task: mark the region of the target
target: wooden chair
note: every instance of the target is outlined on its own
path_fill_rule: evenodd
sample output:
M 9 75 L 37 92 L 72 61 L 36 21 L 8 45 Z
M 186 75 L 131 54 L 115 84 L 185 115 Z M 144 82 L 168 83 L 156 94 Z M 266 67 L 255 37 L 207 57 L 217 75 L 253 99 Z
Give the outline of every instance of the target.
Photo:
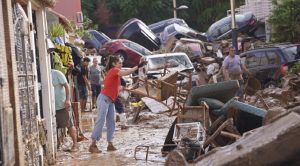
M 179 113 L 177 116 L 178 120 L 176 121 L 179 123 L 184 123 L 197 122 L 201 122 L 206 130 L 208 129 L 209 125 L 209 109 L 206 103 L 204 102 L 199 106 L 179 106 Z
M 144 79 L 139 79 L 136 85 L 138 85 L 137 88 L 130 88 L 125 89 L 133 94 L 137 95 L 141 97 L 147 97 L 155 100 L 161 103 L 166 106 L 171 110 L 175 108 L 175 104 L 177 99 L 177 86 L 176 84 L 178 76 L 178 71 L 173 71 L 175 72 L 171 72 L 167 73 L 162 77 L 156 80 L 151 80 L 146 78 Z M 174 102 L 170 104 L 169 104 L 167 99 L 172 96 L 173 96 Z

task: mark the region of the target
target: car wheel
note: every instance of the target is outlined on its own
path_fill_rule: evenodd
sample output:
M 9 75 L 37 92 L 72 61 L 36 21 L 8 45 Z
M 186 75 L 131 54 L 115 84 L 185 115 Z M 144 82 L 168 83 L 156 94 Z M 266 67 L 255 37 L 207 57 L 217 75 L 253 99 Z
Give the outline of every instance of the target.
M 123 52 L 118 52 L 116 55 L 121 59 L 123 63 L 127 60 L 127 55 Z

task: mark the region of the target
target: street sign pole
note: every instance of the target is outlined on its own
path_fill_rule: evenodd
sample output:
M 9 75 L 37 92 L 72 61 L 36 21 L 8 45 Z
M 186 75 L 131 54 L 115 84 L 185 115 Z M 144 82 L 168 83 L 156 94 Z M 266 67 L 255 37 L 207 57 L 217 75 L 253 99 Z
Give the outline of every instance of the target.
M 238 47 L 237 38 L 238 34 L 236 28 L 235 12 L 235 0 L 230 0 L 231 6 L 231 17 L 232 21 L 231 19 L 232 25 L 231 24 L 232 32 L 232 45 L 235 49 L 237 54 L 238 52 Z
M 177 6 L 176 8 L 177 4 L 176 6 L 176 0 L 173 0 L 173 12 L 174 18 L 177 18 L 177 12 L 176 10 Z

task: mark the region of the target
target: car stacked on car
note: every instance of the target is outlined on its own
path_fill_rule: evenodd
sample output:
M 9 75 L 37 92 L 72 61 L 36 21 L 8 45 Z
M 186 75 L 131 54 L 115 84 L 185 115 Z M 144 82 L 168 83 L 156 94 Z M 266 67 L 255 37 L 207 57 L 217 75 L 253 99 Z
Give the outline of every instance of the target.
M 210 41 L 214 43 L 219 40 L 227 40 L 231 35 L 231 15 L 216 22 L 210 26 L 206 33 L 201 33 L 189 27 L 183 19 L 174 18 L 160 21 L 147 26 L 145 23 L 138 19 L 133 18 L 124 23 L 117 32 L 117 39 L 111 39 L 103 33 L 93 30 L 88 31 L 91 37 L 90 41 L 98 51 L 101 56 L 101 62 L 103 66 L 110 55 L 118 55 L 123 61 L 123 67 L 133 67 L 137 65 L 142 57 L 146 57 L 151 55 L 151 60 L 157 58 L 163 59 L 163 56 L 168 54 L 161 54 L 161 48 L 167 49 L 169 53 L 170 53 L 175 52 L 174 56 L 178 56 L 176 52 L 180 51 L 185 52 L 192 61 L 193 62 L 197 62 L 199 60 L 195 60 L 203 57 L 207 55 L 211 56 L 214 49 L 212 44 L 209 49 Z M 300 58 L 296 48 L 300 45 L 287 44 L 285 45 L 277 45 L 270 47 L 255 49 L 245 52 L 240 55 L 247 66 L 254 76 L 259 79 L 264 86 L 277 85 L 280 80 L 292 64 Z M 236 16 L 237 33 L 248 34 L 254 34 L 260 24 L 260 23 L 251 11 L 246 13 L 238 14 Z M 149 67 L 154 64 L 148 63 Z M 159 56 L 152 56 L 159 53 Z M 152 51 L 156 51 L 158 53 L 153 53 Z M 169 43 L 174 42 L 173 45 Z
M 151 55 L 153 53 L 146 48 L 136 43 L 126 39 L 116 39 L 118 40 L 113 40 L 109 42 L 106 43 L 99 51 L 100 55 L 103 57 L 101 63 L 105 65 L 105 61 L 109 55 L 117 55 L 122 59 L 124 68 L 125 67 L 132 67 L 136 66 L 139 62 L 141 58 L 147 55 Z

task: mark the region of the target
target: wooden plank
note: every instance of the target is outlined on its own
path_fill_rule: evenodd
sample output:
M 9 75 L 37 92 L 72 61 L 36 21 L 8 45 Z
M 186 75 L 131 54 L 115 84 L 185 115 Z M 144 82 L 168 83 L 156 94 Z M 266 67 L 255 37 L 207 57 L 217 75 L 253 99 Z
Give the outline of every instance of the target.
M 286 165 L 288 162 L 288 165 L 296 165 L 300 163 L 299 155 L 300 143 L 299 139 L 300 135 L 300 114 L 293 112 L 289 113 L 289 114 L 278 119 L 272 123 L 262 127 L 256 129 L 244 134 L 242 138 L 241 138 L 234 143 L 225 147 L 218 149 L 206 156 L 198 159 L 196 166 L 209 165 L 219 166 L 224 165 L 236 166 L 245 165 L 249 165 L 251 162 L 251 165 Z
M 156 113 L 162 113 L 167 111 L 171 109 L 169 108 L 165 105 L 160 102 L 157 101 L 153 99 L 147 97 L 143 97 L 142 100 L 145 104 L 150 110 L 151 112 Z
M 234 139 L 238 139 L 242 137 L 241 136 L 234 134 L 224 131 L 223 132 L 222 130 L 220 134 L 223 136 Z
M 217 137 L 224 128 L 227 128 L 225 127 L 231 123 L 229 122 L 234 120 L 231 118 L 229 119 L 227 119 L 211 136 L 207 138 L 203 145 L 204 148 L 206 148 L 211 142 L 213 140 Z
M 41 77 L 42 93 L 42 97 L 43 95 L 42 101 L 43 105 L 42 105 L 44 117 L 46 121 L 47 137 L 47 149 L 46 153 L 49 165 L 50 164 L 55 163 L 55 155 L 56 157 L 55 147 L 56 131 L 52 130 L 54 129 L 53 125 L 55 121 L 54 115 L 53 115 L 55 111 L 54 104 L 54 96 L 52 82 L 52 78 L 50 68 L 51 70 L 50 62 L 50 58 L 47 53 L 46 38 L 47 38 L 45 32 L 47 32 L 47 29 L 45 17 L 45 11 L 43 10 L 38 10 L 36 13 L 37 26 L 37 30 L 38 40 L 37 42 L 39 50 L 39 60 Z

